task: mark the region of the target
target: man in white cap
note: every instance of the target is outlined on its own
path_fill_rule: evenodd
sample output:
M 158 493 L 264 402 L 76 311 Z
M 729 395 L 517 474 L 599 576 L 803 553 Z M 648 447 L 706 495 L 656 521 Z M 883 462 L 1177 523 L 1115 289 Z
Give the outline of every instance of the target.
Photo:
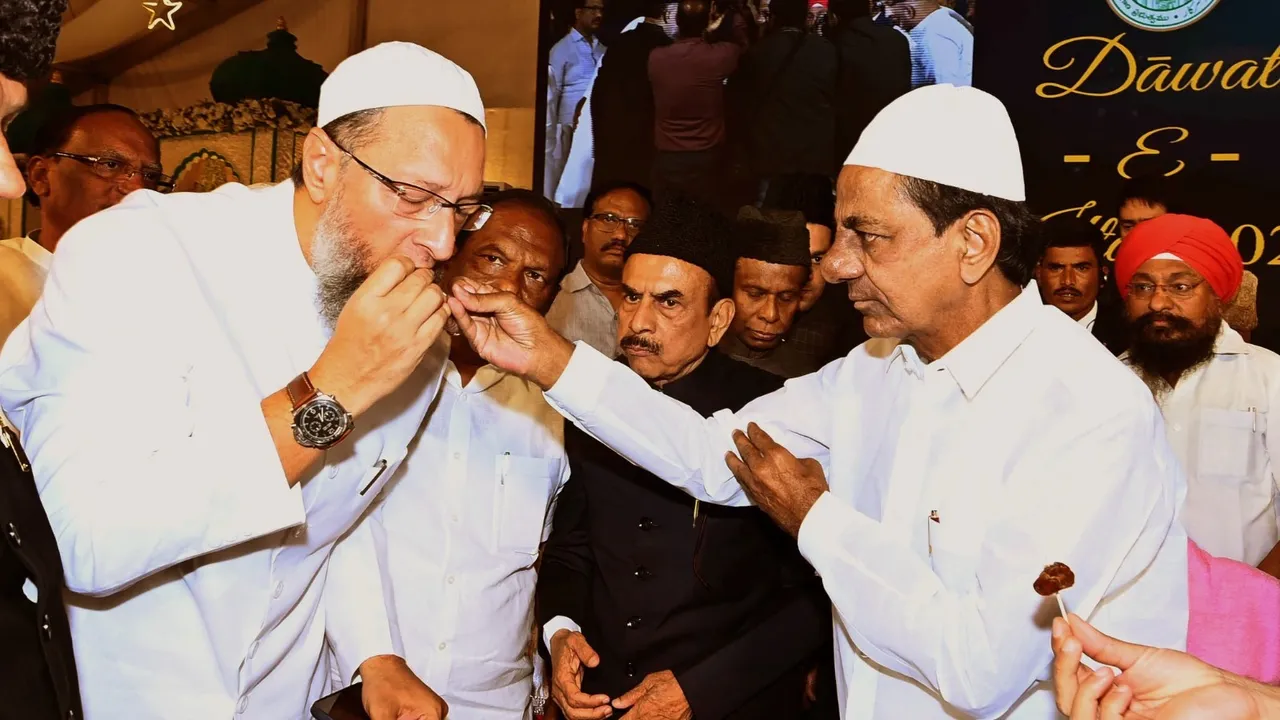
M 338 66 L 322 87 L 318 124 L 304 139 L 300 166 L 292 181 L 255 189 L 232 183 L 210 193 L 164 195 L 143 191 L 77 225 L 61 242 L 43 297 L 0 355 L 0 403 L 20 429 L 60 549 L 70 591 L 69 612 L 86 714 L 91 719 L 299 718 L 328 687 L 325 640 L 335 649 L 343 679 L 362 678 L 365 708 L 374 720 L 444 717 L 444 703 L 408 670 L 392 640 L 379 568 L 366 530 L 352 528 L 401 461 L 435 394 L 442 368 L 419 364 L 449 315 L 432 267 L 452 255 L 457 231 L 481 226 L 490 210 L 472 199 L 483 189 L 484 108 L 472 77 L 452 62 L 415 44 L 388 43 L 355 55 Z
M 890 104 L 867 128 L 839 177 L 836 239 L 822 266 L 828 282 L 844 281 L 872 339 L 817 373 L 795 379 L 735 413 L 723 411 L 705 419 L 586 346 L 571 347 L 509 296 L 457 284 L 449 303 L 462 328 L 486 359 L 532 378 L 567 417 L 630 460 L 703 501 L 739 505 L 754 502 L 798 540 L 800 550 L 821 576 L 834 607 L 839 693 L 845 719 L 1056 718 L 1049 678 L 1051 617 L 1058 607 L 1031 587 L 1046 564 L 1063 561 L 1074 571 L 1075 584 L 1061 595 L 1068 607 L 1119 637 L 1160 647 L 1185 646 L 1187 545 L 1175 518 L 1186 489 L 1148 392 L 1083 328 L 1041 301 L 1030 278 L 1039 250 L 1034 240 L 1035 218 L 1026 210 L 1018 143 L 1006 111 L 996 99 L 976 89 L 942 85 L 915 90 Z M 962 126 L 967 143 L 952 143 L 929 130 L 941 115 Z

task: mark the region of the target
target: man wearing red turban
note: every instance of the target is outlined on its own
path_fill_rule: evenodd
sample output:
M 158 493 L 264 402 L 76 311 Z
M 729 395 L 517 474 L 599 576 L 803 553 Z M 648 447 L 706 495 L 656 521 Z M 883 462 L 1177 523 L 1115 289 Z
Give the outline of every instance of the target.
M 1223 311 L 1241 286 L 1243 260 L 1226 232 L 1210 220 L 1171 213 L 1138 224 L 1124 239 L 1116 255 L 1115 272 L 1133 334 L 1129 351 L 1121 358 L 1145 380 L 1163 411 L 1169 440 L 1188 475 L 1188 492 L 1182 518 L 1190 538 L 1213 555 L 1245 562 L 1280 577 L 1280 522 L 1277 515 L 1277 497 L 1280 493 L 1280 431 L 1267 432 L 1269 410 L 1280 407 L 1280 355 L 1248 343 L 1223 320 Z

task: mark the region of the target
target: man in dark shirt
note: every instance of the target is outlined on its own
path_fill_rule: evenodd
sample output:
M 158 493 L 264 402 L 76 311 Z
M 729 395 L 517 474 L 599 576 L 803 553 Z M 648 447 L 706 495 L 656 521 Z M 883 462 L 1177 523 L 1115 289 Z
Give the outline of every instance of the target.
M 553 696 L 570 719 L 601 718 L 610 700 L 618 716 L 630 709 L 641 717 L 776 720 L 801 716 L 806 675 L 819 662 L 815 654 L 830 635 L 830 616 L 819 581 L 778 528 L 757 508 L 711 507 L 698 502 L 627 461 L 576 428 L 567 425 L 565 442 L 572 473 L 560 496 L 552 530 L 543 555 L 537 591 L 538 616 L 551 657 Z M 619 327 L 620 344 L 630 368 L 660 390 L 706 413 L 742 405 L 781 386 L 781 379 L 710 350 L 733 321 L 732 270 L 728 221 L 696 201 L 678 195 L 657 210 L 628 250 Z
M 59 552 L 27 461 L 21 451 L 17 436 L 0 412 L 0 531 L 5 535 L 0 541 L 0 718 L 7 720 L 74 720 L 83 716 L 68 624 L 62 600 L 63 573 Z M 14 115 L 26 102 L 25 81 L 43 77 L 49 72 L 66 0 L 0 0 L 0 119 Z M 5 144 L 0 141 L 0 199 L 22 198 L 26 186 Z
M 1113 354 L 1118 355 L 1128 349 L 1129 337 L 1122 301 L 1114 285 L 1113 268 L 1106 258 L 1106 251 L 1110 243 L 1097 227 L 1082 218 L 1069 215 L 1051 218 L 1042 223 L 1045 250 L 1035 270 L 1035 277 L 1043 303 L 1055 306 L 1087 329 Z
M 591 103 L 595 162 L 592 183 L 593 189 L 617 182 L 628 182 L 647 186 L 651 179 L 654 148 L 654 117 L 653 88 L 649 81 L 648 68 L 650 54 L 653 50 L 672 44 L 661 24 L 668 4 L 665 0 L 645 0 L 644 22 L 631 31 L 621 34 L 610 46 L 604 57 L 593 86 Z
M 789 173 L 833 174 L 837 165 L 834 156 L 835 129 L 836 53 L 831 43 L 819 35 L 805 32 L 808 0 L 773 0 L 771 7 L 774 30 L 744 55 L 739 71 L 729 83 L 734 110 L 732 119 L 746 124 L 747 159 L 760 191 L 753 201 L 761 199 L 770 179 Z
M 652 177 L 652 190 L 659 203 L 672 189 L 716 200 L 725 136 L 725 81 L 736 69 L 746 43 L 746 23 L 736 15 L 728 21 L 722 14 L 712 18 L 710 0 L 682 0 L 677 11 L 678 38 L 672 45 L 653 50 L 649 57 L 648 74 L 652 85 L 655 111 L 655 154 Z
M 828 34 L 835 46 L 837 59 L 836 110 L 836 138 L 833 157 L 838 166 L 843 163 L 864 129 L 879 112 L 893 100 L 911 90 L 911 55 L 910 44 L 907 37 L 890 25 L 878 24 L 871 19 L 867 0 L 831 0 L 829 19 L 834 29 Z

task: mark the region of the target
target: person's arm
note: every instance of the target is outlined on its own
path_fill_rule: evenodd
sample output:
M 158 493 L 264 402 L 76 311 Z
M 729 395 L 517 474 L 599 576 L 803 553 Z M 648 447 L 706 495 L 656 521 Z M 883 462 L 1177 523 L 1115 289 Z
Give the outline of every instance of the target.
M 583 343 L 578 343 L 559 378 L 546 392 L 546 399 L 573 423 L 633 463 L 701 500 L 726 505 L 751 504 L 725 463 L 725 453 L 735 450 L 731 433 L 755 421 L 798 457 L 814 458 L 826 463 L 832 422 L 828 410 L 843 363 L 837 360 L 818 373 L 790 380 L 783 389 L 754 400 L 737 413 L 722 410 L 707 419 L 684 404 L 653 389 L 625 365 L 610 360 Z
M 926 49 L 930 56 L 936 84 L 952 84 L 958 86 L 967 86 L 972 85 L 972 67 L 966 65 L 962 46 L 951 39 L 935 36 L 926 44 Z
M 675 676 L 696 719 L 703 720 L 718 720 L 745 706 L 751 697 L 770 685 L 788 671 L 808 659 L 831 635 L 831 604 L 816 581 L 811 591 L 798 594 L 773 615 L 745 632 L 694 666 Z
M 986 719 L 1004 714 L 1047 668 L 1051 659 L 1048 627 L 1035 621 L 1052 601 L 1035 594 L 1031 585 L 1047 563 L 1064 562 L 1074 570 L 1076 583 L 1064 596 L 1072 610 L 1086 617 L 1096 609 L 1107 590 L 1132 581 L 1156 556 L 1178 511 L 1171 457 L 1161 460 L 1152 453 L 1163 431 L 1153 406 L 1089 419 L 1089 424 L 1042 437 L 1011 470 L 997 502 L 984 507 L 993 514 L 976 549 L 975 580 L 971 588 L 952 588 L 942 582 L 930 559 L 923 558 L 898 536 L 829 492 L 812 507 L 799 530 L 799 549 L 820 574 L 841 621 L 860 650 L 881 666 L 921 682 L 963 713 Z
M 583 478 L 575 468 L 569 471 L 568 479 L 560 492 L 552 518 L 551 528 L 542 552 L 536 590 L 537 625 L 544 630 L 540 634 L 543 653 L 549 653 L 550 640 L 557 630 L 567 629 L 573 632 L 581 632 L 580 624 L 590 613 L 591 580 L 594 576 L 595 560 L 590 546 L 587 518 L 587 496 Z M 575 432 L 571 429 L 566 432 L 566 453 L 573 452 Z
M 550 100 L 548 106 L 548 115 L 552 120 L 553 126 L 559 124 L 560 114 L 564 88 L 566 87 L 566 77 L 569 61 L 564 50 L 564 46 L 558 43 L 552 49 L 549 59 L 549 66 L 548 89 Z
M 385 532 L 374 507 L 369 509 L 357 524 L 335 544 L 329 559 L 328 572 L 323 592 L 326 636 L 337 660 L 339 672 L 346 682 L 352 682 L 365 660 L 381 656 L 404 657 L 403 644 L 394 615 L 390 580 L 387 574 Z

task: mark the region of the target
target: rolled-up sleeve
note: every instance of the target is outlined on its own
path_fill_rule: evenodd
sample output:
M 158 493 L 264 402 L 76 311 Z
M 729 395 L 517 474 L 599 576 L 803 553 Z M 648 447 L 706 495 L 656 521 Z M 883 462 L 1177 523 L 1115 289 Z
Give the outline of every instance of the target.
M 97 214 L 77 225 L 62 241 L 44 294 L 28 321 L 6 345 L 0 364 L 0 402 L 21 431 L 41 496 L 60 549 L 70 590 L 98 596 L 113 593 L 163 568 L 304 522 L 305 516 L 299 488 L 290 488 L 257 398 L 243 378 L 243 368 L 222 366 L 188 329 L 212 320 L 172 229 L 158 220 L 153 209 L 138 205 Z M 237 379 L 219 386 L 220 377 Z
M 752 401 L 736 414 L 723 409 L 707 419 L 686 405 L 655 390 L 623 364 L 611 361 L 589 346 L 579 341 L 570 361 L 557 383 L 545 393 L 549 402 L 574 424 L 631 462 L 700 500 L 725 505 L 747 505 L 751 503 L 725 464 L 725 453 L 735 450 L 731 433 L 754 421 L 797 457 L 817 459 L 827 466 L 831 423 L 829 405 L 843 361 L 837 360 L 818 373 L 791 380 L 780 390 Z
M 1130 411 L 1044 440 L 1014 467 L 1008 489 L 981 541 L 974 584 L 964 589 L 946 586 L 928 560 L 880 524 L 835 495 L 824 493 L 805 518 L 798 536 L 799 549 L 820 574 L 841 624 L 859 650 L 887 669 L 908 676 L 937 692 L 944 700 L 974 718 L 994 718 L 1004 714 L 1045 671 L 1051 660 L 1049 621 L 1057 607 L 1032 591 L 1033 582 L 1048 562 L 1063 561 L 1075 571 L 1076 583 L 1066 595 L 1072 610 L 1087 618 L 1099 605 L 1109 587 L 1122 587 L 1134 579 L 1123 574 L 1147 567 L 1160 549 L 1177 510 L 1176 494 L 1166 479 L 1169 470 L 1152 462 L 1150 448 L 1162 426 L 1152 418 Z

